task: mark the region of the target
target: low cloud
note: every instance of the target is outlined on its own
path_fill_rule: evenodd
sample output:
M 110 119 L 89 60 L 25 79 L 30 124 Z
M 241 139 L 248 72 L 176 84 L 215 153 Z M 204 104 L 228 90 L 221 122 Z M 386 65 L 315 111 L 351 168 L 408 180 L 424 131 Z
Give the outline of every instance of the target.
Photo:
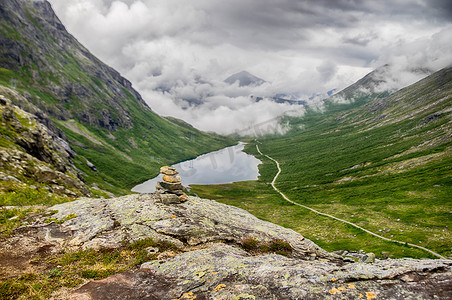
M 268 99 L 264 99 L 258 102 L 247 96 L 230 97 L 225 95 L 219 95 L 208 97 L 202 104 L 196 105 L 176 103 L 171 93 L 162 94 L 151 90 L 150 94 L 144 94 L 146 99 L 153 99 L 149 106 L 163 110 L 172 109 L 172 116 L 186 120 L 193 125 L 201 130 L 217 132 L 221 134 L 260 135 L 270 133 L 277 133 L 284 134 L 288 129 L 288 127 L 280 123 L 282 117 L 289 115 L 292 116 L 296 115 L 300 116 L 305 112 L 304 106 L 276 103 Z
M 452 18 L 450 1 L 405 0 L 361 1 L 324 0 L 314 1 L 272 0 L 191 1 L 165 0 L 49 0 L 69 31 L 103 61 L 117 69 L 130 80 L 155 112 L 184 119 L 200 129 L 225 133 L 232 133 L 267 120 L 277 120 L 280 115 L 289 110 L 303 111 L 303 107 L 274 103 L 268 100 L 256 102 L 249 96 L 268 97 L 280 94 L 304 100 L 314 95 L 322 95 L 334 88 L 344 88 L 379 66 L 389 63 L 395 68 L 385 88 L 395 89 L 418 80 L 426 70 L 433 72 L 451 63 L 451 26 Z M 268 82 L 258 87 L 241 87 L 223 83 L 225 78 L 244 69 Z M 275 131 L 283 132 L 282 127 L 273 127 Z
M 375 63 L 380 65 L 384 63 L 389 64 L 388 71 L 381 75 L 381 82 L 378 86 L 376 92 L 390 90 L 395 91 L 418 81 L 430 74 L 441 69 L 452 65 L 452 45 L 450 39 L 452 35 L 452 25 L 430 36 L 417 39 L 409 43 L 396 45 L 391 48 Z

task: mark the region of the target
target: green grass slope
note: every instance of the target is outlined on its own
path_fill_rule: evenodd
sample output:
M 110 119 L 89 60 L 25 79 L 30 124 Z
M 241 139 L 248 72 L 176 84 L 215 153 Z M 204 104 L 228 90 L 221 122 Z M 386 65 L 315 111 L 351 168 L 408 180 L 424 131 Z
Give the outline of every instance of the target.
M 445 256 L 450 255 L 452 246 L 452 191 L 451 187 L 452 163 L 451 125 L 452 97 L 452 68 L 446 68 L 385 98 L 378 98 L 360 107 L 351 110 L 324 114 L 311 112 L 303 118 L 289 120 L 294 128 L 288 135 L 261 139 L 259 147 L 262 151 L 279 161 L 282 171 L 276 183 L 277 187 L 294 201 L 354 223 L 386 237 L 424 246 Z M 242 207 L 262 218 L 295 229 L 329 250 L 363 250 L 376 253 L 389 252 L 393 256 L 430 257 L 428 253 L 380 240 L 349 226 L 286 203 L 273 193 L 268 185 L 277 171 L 274 163 L 264 157 L 258 157 L 264 161 L 260 169 L 261 174 L 259 182 L 232 185 L 195 187 L 194 191 L 199 194 Z M 258 155 L 254 145 L 249 144 L 247 150 Z M 260 196 L 255 191 L 267 191 Z

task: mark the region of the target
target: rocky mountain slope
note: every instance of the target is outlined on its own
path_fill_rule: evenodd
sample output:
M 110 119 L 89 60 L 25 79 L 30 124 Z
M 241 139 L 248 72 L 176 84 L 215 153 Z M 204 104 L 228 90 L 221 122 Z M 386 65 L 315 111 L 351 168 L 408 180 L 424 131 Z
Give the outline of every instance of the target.
M 117 72 L 100 61 L 67 32 L 47 1 L 17 0 L 7 0 L 0 3 L 0 93 L 9 100 L 7 106 L 13 105 L 33 115 L 38 122 L 47 128 L 52 140 L 69 151 L 68 159 L 56 161 L 33 151 L 24 141 L 26 137 L 22 135 L 22 143 L 17 143 L 8 137 L 9 127 L 4 127 L 2 138 L 11 142 L 8 147 L 13 146 L 58 169 L 70 169 L 76 172 L 81 180 L 107 190 L 117 193 L 124 193 L 132 186 L 157 174 L 159 165 L 187 159 L 223 146 L 232 141 L 212 134 L 203 133 L 183 122 L 162 118 L 154 113 L 144 102 L 139 94 L 132 88 L 131 83 Z M 64 156 L 65 150 L 59 152 Z
M 356 82 L 337 93 L 331 97 L 327 98 L 323 101 L 327 110 L 330 111 L 341 109 L 349 109 L 352 107 L 357 107 L 369 102 L 374 99 L 386 97 L 387 96 L 394 92 L 394 90 L 389 90 L 379 86 L 385 83 L 385 75 L 389 69 L 389 65 L 385 65 L 371 72 Z
M 116 71 L 102 63 L 70 35 L 54 13 L 48 1 L 18 1 L 10 0 L 2 2 L 1 19 L 2 36 L 0 54 L 3 57 L 1 67 L 22 76 L 18 77 L 17 87 L 28 84 L 41 93 L 45 93 L 48 101 L 39 101 L 38 105 L 47 113 L 60 120 L 77 119 L 92 126 L 104 127 L 113 131 L 119 127 L 130 129 L 133 125 L 130 113 L 120 99 L 127 99 L 129 93 L 138 100 L 138 105 L 143 109 L 148 109 L 138 93 L 132 89 L 131 84 Z
M 91 195 L 91 193 L 84 183 L 78 176 L 78 171 L 70 160 L 75 154 L 71 149 L 68 143 L 52 131 L 43 122 L 50 122 L 38 108 L 33 107 L 35 114 L 29 113 L 12 104 L 10 99 L 26 102 L 20 94 L 13 90 L 0 87 L 0 112 L 1 116 L 0 131 L 0 162 L 2 183 L 0 187 L 2 193 L 17 193 L 29 189 L 30 185 L 37 184 L 31 188 L 60 195 L 74 196 Z M 14 205 L 24 205 L 23 200 L 19 197 L 13 197 L 12 199 L 4 198 L 1 204 Z M 40 184 L 45 185 L 45 189 L 37 186 Z
M 110 199 L 82 199 L 52 207 L 30 224 L 14 231 L 9 239 L 1 241 L 0 273 L 2 277 L 14 275 L 20 280 L 10 287 L 10 291 L 20 291 L 20 283 L 25 274 L 46 274 L 40 277 L 28 275 L 28 284 L 39 286 L 49 277 L 54 299 L 289 299 L 321 299 L 334 297 L 350 299 L 395 299 L 445 297 L 451 296 L 452 260 L 429 260 L 395 259 L 380 260 L 364 259 L 358 262 L 328 253 L 309 240 L 294 231 L 260 220 L 243 210 L 201 198 L 189 197 L 188 201 L 178 204 L 164 204 L 158 194 L 142 194 Z M 129 271 L 96 281 L 89 281 L 90 278 L 103 278 L 118 271 L 110 271 L 113 264 L 120 264 L 128 253 L 125 245 L 151 239 L 155 241 L 155 245 L 142 250 L 151 256 L 146 256 Z M 158 244 L 172 244 L 171 248 L 162 251 Z M 79 283 L 73 287 L 69 278 Z M 137 249 L 129 255 L 139 255 Z M 88 258 L 103 255 L 97 260 Z

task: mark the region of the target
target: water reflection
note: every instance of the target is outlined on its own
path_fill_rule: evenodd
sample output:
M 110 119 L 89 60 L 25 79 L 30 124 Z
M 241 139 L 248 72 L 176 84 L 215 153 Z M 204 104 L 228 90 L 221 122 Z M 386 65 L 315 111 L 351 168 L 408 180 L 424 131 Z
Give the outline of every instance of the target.
M 242 142 L 235 146 L 229 147 L 202 155 L 192 160 L 186 161 L 173 165 L 181 175 L 183 185 L 198 184 L 218 184 L 229 183 L 238 181 L 255 180 L 259 177 L 258 165 L 262 162 L 253 156 L 243 152 L 245 144 Z M 162 180 L 162 174 L 141 184 L 134 187 L 131 191 L 143 193 L 154 192 L 156 183 Z

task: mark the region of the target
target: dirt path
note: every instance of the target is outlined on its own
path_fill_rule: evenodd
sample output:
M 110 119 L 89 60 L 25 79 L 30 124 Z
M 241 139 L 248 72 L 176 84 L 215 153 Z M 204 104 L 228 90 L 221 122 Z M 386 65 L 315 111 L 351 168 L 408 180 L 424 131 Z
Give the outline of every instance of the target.
M 381 239 L 388 241 L 393 242 L 400 244 L 407 245 L 426 251 L 441 259 L 445 259 L 446 258 L 437 253 L 424 247 L 415 244 L 409 243 L 387 238 L 375 233 L 368 230 L 356 224 L 350 222 L 325 213 L 323 213 L 307 206 L 300 204 L 291 200 L 274 185 L 278 177 L 282 170 L 281 169 L 278 161 L 267 155 L 261 152 L 258 145 L 256 143 L 256 148 L 259 153 L 264 156 L 271 160 L 277 165 L 278 171 L 271 183 L 271 184 L 275 191 L 279 193 L 285 200 L 295 205 L 302 207 L 311 211 L 317 214 L 328 217 L 347 224 L 359 229 Z

